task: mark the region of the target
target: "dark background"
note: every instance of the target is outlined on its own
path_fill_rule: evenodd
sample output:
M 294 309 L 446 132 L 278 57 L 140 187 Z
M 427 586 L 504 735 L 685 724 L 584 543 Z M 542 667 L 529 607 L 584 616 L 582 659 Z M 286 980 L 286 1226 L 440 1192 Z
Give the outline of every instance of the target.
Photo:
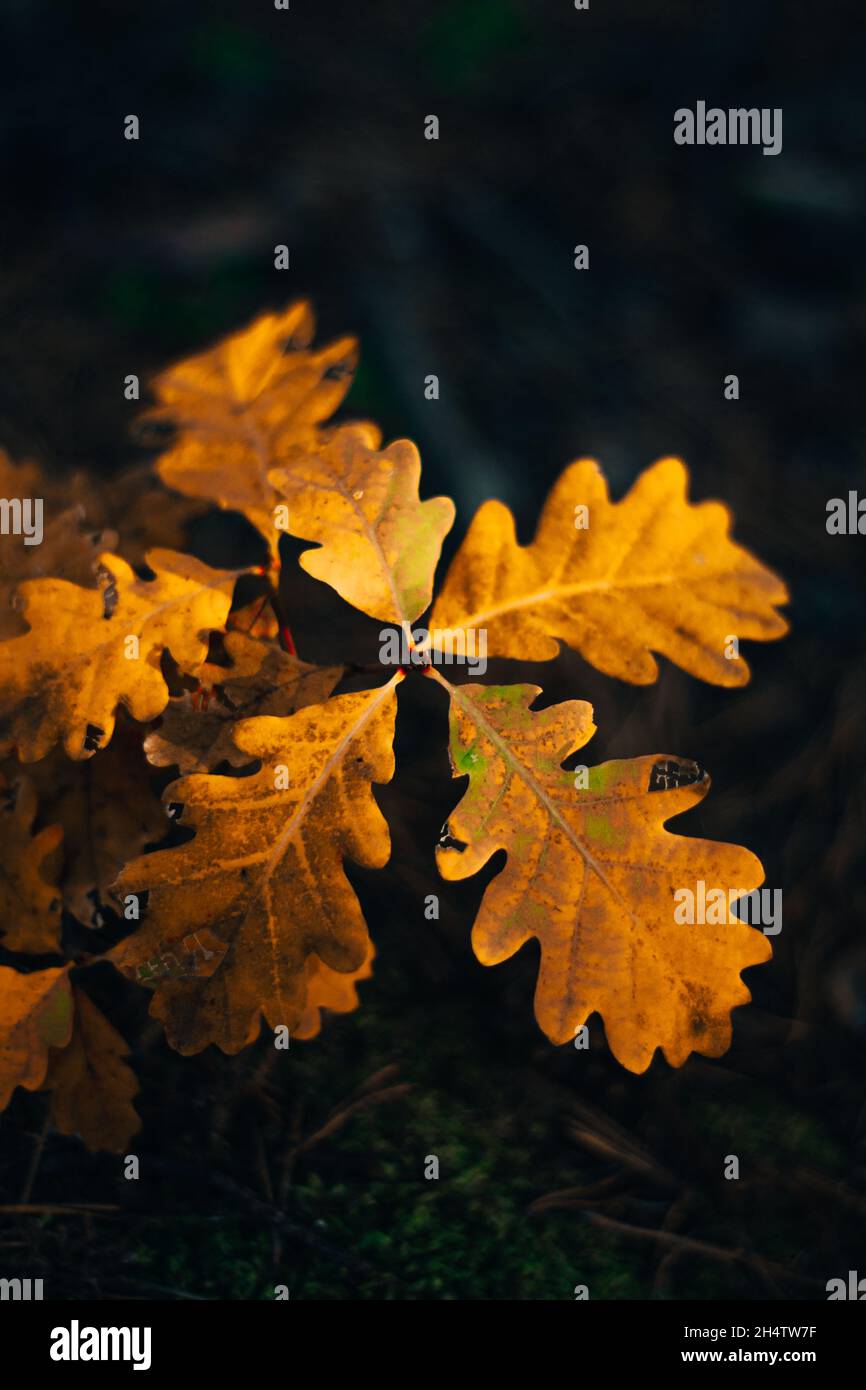
M 418 680 L 402 685 L 398 777 L 379 797 L 393 830 L 394 860 L 380 875 L 352 870 L 379 954 L 356 1015 L 331 1020 L 318 1040 L 276 1054 L 266 1038 L 239 1057 L 174 1058 L 146 1016 L 146 995 L 106 975 L 98 987 L 111 1017 L 129 1035 L 142 1085 L 141 1181 L 124 1183 L 118 1160 L 49 1134 L 33 1162 L 45 1098 L 19 1093 L 0 1129 L 0 1182 L 6 1203 L 104 1202 L 118 1209 L 103 1216 L 9 1215 L 0 1230 L 3 1272 L 45 1276 L 47 1297 L 269 1298 L 285 1282 L 294 1298 L 569 1298 L 579 1282 L 595 1297 L 823 1297 L 827 1279 L 866 1269 L 866 945 L 864 941 L 864 538 L 826 535 L 826 500 L 863 487 L 865 50 L 859 10 L 845 4 L 592 0 L 590 12 L 535 0 L 374 3 L 293 0 L 288 14 L 256 2 L 53 5 L 7 0 L 3 7 L 0 257 L 0 444 L 57 472 L 85 466 L 104 477 L 143 457 L 122 387 L 301 295 L 315 302 L 323 340 L 349 330 L 360 335 L 363 362 L 343 414 L 369 416 L 421 447 L 425 495 L 447 491 L 459 505 L 452 551 L 478 501 L 495 494 L 513 506 L 525 541 L 550 483 L 573 456 L 597 456 L 619 496 L 644 467 L 665 453 L 687 459 L 695 499 L 722 496 L 737 516 L 736 535 L 790 582 L 792 635 L 781 643 L 745 648 L 754 680 L 743 692 L 706 688 L 663 661 L 658 684 L 638 689 L 605 679 L 571 653 L 532 669 L 499 662 L 487 678 L 536 679 L 548 700 L 583 696 L 596 707 L 592 760 L 654 752 L 693 756 L 714 775 L 710 798 L 674 828 L 749 845 L 785 898 L 772 964 L 748 974 L 755 1003 L 735 1013 L 734 1046 L 718 1063 L 694 1057 L 676 1073 L 658 1056 L 644 1078 L 627 1074 L 610 1058 L 596 1017 L 589 1054 L 549 1046 L 531 1017 L 536 947 L 490 971 L 473 961 L 468 932 L 484 883 L 438 884 L 432 846 L 459 792 L 449 782 L 441 692 Z M 702 99 L 709 105 L 783 108 L 784 149 L 676 147 L 672 112 Z M 298 571 L 287 578 L 287 599 L 301 655 L 373 657 L 375 634 Z M 195 527 L 192 541 L 205 557 L 229 535 L 226 522 Z M 740 1155 L 741 1181 L 722 1180 L 725 1155 Z M 440 893 L 441 921 L 423 919 L 426 893 Z M 440 1156 L 441 1181 L 423 1181 L 424 1156 Z M 589 244 L 590 271 L 573 270 L 574 244 Z M 273 269 L 274 244 L 290 246 L 291 270 Z M 424 401 L 426 374 L 440 375 L 441 400 Z M 740 376 L 740 401 L 723 399 L 726 374 Z M 137 144 L 122 138 L 128 113 L 142 122 Z M 439 142 L 422 137 L 428 113 L 440 117 Z

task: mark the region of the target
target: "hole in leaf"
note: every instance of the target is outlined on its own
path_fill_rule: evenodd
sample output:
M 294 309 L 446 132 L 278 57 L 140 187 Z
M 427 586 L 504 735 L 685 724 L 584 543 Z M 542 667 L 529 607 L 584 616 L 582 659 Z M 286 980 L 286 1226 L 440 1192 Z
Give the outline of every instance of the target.
M 452 849 L 460 853 L 464 852 L 467 847 L 467 843 L 459 840 L 452 836 L 450 832 L 450 826 L 447 821 L 441 829 L 438 844 L 440 848 Z
M 648 792 L 664 791 L 695 784 L 704 780 L 708 774 L 694 761 L 675 761 L 671 759 L 661 759 L 652 766 L 648 787 Z

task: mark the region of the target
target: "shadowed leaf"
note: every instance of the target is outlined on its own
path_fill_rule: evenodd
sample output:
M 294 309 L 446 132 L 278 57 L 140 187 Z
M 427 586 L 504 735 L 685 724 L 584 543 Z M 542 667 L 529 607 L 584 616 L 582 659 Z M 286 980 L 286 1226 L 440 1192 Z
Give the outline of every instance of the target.
M 131 1102 L 139 1089 L 136 1077 L 124 1059 L 128 1053 L 126 1042 L 84 993 L 73 986 L 75 1014 L 71 1039 L 62 1051 L 52 1053 L 43 1090 L 51 1092 L 51 1121 L 62 1134 L 79 1136 L 90 1151 L 124 1152 L 132 1135 L 140 1130 L 141 1122 Z
M 147 842 L 161 839 L 168 827 L 162 804 L 150 785 L 151 772 L 142 753 L 140 731 L 128 720 L 119 720 L 111 744 L 83 763 L 71 762 L 59 747 L 31 768 L 30 773 L 38 790 L 42 817 L 58 821 L 65 827 L 60 884 L 64 907 L 86 926 L 103 926 L 102 909 L 110 905 L 109 887 L 126 861 L 141 851 Z
M 169 701 L 159 728 L 148 735 L 143 745 L 148 761 L 157 766 L 178 766 L 181 773 L 213 771 L 222 761 L 238 767 L 250 763 L 250 757 L 235 746 L 232 735 L 239 720 L 259 715 L 286 716 L 306 706 L 326 700 L 343 673 L 343 666 L 318 667 L 308 664 L 272 645 L 233 631 L 226 635 L 224 646 L 232 664 L 229 668 L 206 664 L 200 672 L 202 691 Z
M 38 544 L 28 543 L 25 533 L 4 535 L 0 549 L 0 640 L 26 632 L 26 624 L 14 605 L 14 589 L 23 580 L 51 576 L 60 577 L 94 589 L 97 583 L 95 572 L 100 553 L 115 546 L 117 537 L 113 530 L 99 528 L 80 501 L 71 497 L 56 481 L 45 479 L 34 463 L 13 464 L 4 451 L 0 450 L 0 498 L 42 501 L 42 532 Z M 35 512 L 30 513 L 31 528 L 35 519 Z
M 43 1084 L 49 1062 L 49 1049 L 65 1047 L 71 1037 L 73 1022 L 73 1004 L 67 966 L 25 974 L 0 965 L 0 1110 L 5 1109 L 16 1086 L 35 1091 Z
M 37 795 L 31 778 L 20 777 L 9 783 L 0 775 L 0 839 L 3 851 L 0 867 L 0 939 L 6 949 L 38 954 L 58 951 L 60 947 L 61 899 L 53 875 L 46 879 L 47 867 L 44 862 L 62 842 L 65 833 L 61 824 L 51 824 L 33 836 L 32 829 L 37 809 Z

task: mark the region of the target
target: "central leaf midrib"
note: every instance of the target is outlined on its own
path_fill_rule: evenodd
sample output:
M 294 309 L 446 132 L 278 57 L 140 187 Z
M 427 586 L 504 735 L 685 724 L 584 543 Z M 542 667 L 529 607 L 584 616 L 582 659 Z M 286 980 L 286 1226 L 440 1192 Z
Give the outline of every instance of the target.
M 479 711 L 477 706 L 470 700 L 460 695 L 457 687 L 451 686 L 440 677 L 449 690 L 452 696 L 469 714 L 498 750 L 506 764 L 512 766 L 546 811 L 548 815 L 560 828 L 584 861 L 587 867 L 593 871 L 612 896 L 618 900 L 636 926 L 638 919 L 613 884 L 607 878 L 598 862 L 581 842 L 526 765 L 520 760 Z
M 585 594 L 615 593 L 628 590 L 663 588 L 674 585 L 680 578 L 676 575 L 669 574 L 646 579 L 626 581 L 594 580 L 535 591 L 522 597 L 510 599 L 486 609 L 467 615 L 461 615 L 464 628 L 474 628 L 491 619 L 525 608 L 544 604 L 548 601 Z M 701 571 L 701 580 L 721 577 L 724 571 Z
M 213 592 L 219 589 L 219 584 L 206 584 L 200 586 L 191 593 L 176 596 L 149 610 L 141 617 L 136 619 L 131 624 L 127 622 L 127 630 L 120 636 L 117 629 L 123 626 L 123 621 L 118 621 L 117 628 L 103 641 L 90 646 L 78 654 L 77 665 L 89 664 L 93 656 L 104 651 L 130 635 L 134 635 L 141 638 L 146 625 L 168 609 L 185 603 L 193 604 L 200 595 Z M 86 592 L 102 598 L 102 591 L 85 590 Z M 169 648 L 170 643 L 167 639 L 162 643 L 154 643 Z M 230 574 L 226 577 L 233 583 L 236 576 Z M 215 626 L 201 629 L 203 631 L 216 630 Z M 26 613 L 25 618 L 30 622 L 30 614 Z M 134 630 L 132 634 L 128 631 L 130 625 Z M 74 615 L 79 621 L 81 615 Z M 70 660 L 75 661 L 74 655 Z M 35 630 L 31 625 L 31 632 Z

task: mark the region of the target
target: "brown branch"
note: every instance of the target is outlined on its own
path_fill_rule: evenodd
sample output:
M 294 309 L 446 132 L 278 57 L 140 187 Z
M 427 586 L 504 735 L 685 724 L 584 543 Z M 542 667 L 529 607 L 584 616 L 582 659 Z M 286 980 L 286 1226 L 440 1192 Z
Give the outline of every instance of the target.
M 19 1203 L 0 1205 L 0 1214 L 21 1215 L 36 1215 L 51 1214 L 74 1215 L 105 1215 L 119 1212 L 123 1209 L 119 1205 L 107 1204 L 46 1204 Z
M 51 1119 L 51 1103 L 49 1097 L 46 1101 L 44 1121 L 36 1140 L 19 1201 L 23 1204 L 28 1203 L 30 1198 L 42 1155 Z
M 780 1279 L 784 1279 L 814 1288 L 823 1287 L 822 1281 L 811 1277 L 802 1275 L 790 1269 L 765 1260 L 743 1249 L 732 1250 L 663 1229 L 651 1229 L 627 1224 L 593 1211 L 584 1210 L 583 1218 L 595 1225 L 620 1235 L 657 1242 L 683 1254 L 692 1254 L 730 1265 L 743 1264 L 763 1277 L 765 1271 Z

